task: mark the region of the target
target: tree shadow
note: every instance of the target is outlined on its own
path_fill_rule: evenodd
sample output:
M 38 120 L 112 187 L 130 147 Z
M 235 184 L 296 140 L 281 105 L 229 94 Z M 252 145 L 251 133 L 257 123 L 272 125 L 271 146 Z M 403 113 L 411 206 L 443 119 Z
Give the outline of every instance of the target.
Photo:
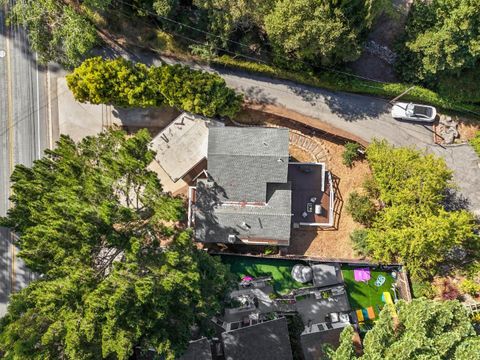
M 242 85 L 241 90 L 244 95 L 246 101 L 248 102 L 260 104 L 265 105 L 271 105 L 276 104 L 276 98 L 271 96 L 267 94 L 265 90 L 257 86 L 251 86 L 243 87 Z
M 469 199 L 464 196 L 455 189 L 447 189 L 445 196 L 444 203 L 443 201 L 444 208 L 448 211 L 467 210 L 469 209 L 471 204 L 470 203 Z
M 389 113 L 389 104 L 386 100 L 369 98 L 365 96 L 349 94 L 346 96 L 342 96 L 335 94 L 325 96 L 324 100 L 326 104 L 334 114 L 335 114 L 346 121 L 351 122 L 372 118 L 376 118 L 383 114 Z

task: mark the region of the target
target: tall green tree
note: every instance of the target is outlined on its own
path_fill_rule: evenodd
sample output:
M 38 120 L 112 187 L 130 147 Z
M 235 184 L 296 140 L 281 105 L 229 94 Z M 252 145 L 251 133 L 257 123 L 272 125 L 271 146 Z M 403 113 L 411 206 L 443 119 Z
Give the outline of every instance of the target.
M 155 90 L 150 79 L 149 69 L 146 65 L 139 63 L 133 63 L 121 57 L 111 60 L 104 60 L 100 57 L 94 57 L 83 61 L 81 65 L 75 68 L 73 72 L 67 76 L 67 85 L 72 92 L 76 100 L 83 102 L 88 102 L 94 104 L 111 104 L 123 107 L 134 106 L 140 107 L 159 106 L 163 104 L 165 100 L 161 93 Z
M 136 347 L 143 350 L 154 349 L 168 359 L 175 359 L 186 348 L 193 325 L 204 329 L 208 319 L 220 309 L 221 301 L 230 281 L 230 274 L 220 261 L 197 249 L 191 241 L 191 234 L 177 225 L 183 214 L 183 201 L 164 193 L 156 175 L 147 169 L 155 154 L 149 149 L 150 137 L 146 130 L 129 137 L 121 131 L 111 131 L 95 137 L 88 137 L 77 144 L 63 135 L 55 150 L 47 150 L 45 157 L 35 162 L 32 168 L 17 166 L 12 176 L 13 204 L 2 224 L 13 228 L 19 235 L 20 255 L 31 269 L 43 275 L 12 297 L 7 314 L 0 322 L 0 355 L 6 359 L 128 359 Z
M 446 211 L 444 207 L 445 197 L 448 190 L 454 186 L 452 182 L 452 173 L 447 167 L 444 160 L 411 148 L 395 148 L 384 141 L 374 141 L 367 149 L 367 158 L 373 173 L 373 186 L 376 190 L 377 202 L 383 205 L 369 224 L 369 228 L 359 236 L 352 237 L 361 253 L 367 253 L 375 259 L 384 262 L 394 262 L 399 261 L 405 264 L 414 277 L 426 279 L 435 274 L 440 264 L 451 260 L 451 252 L 459 248 L 475 253 L 480 245 L 480 238 L 475 234 L 476 226 L 474 216 L 466 210 Z
M 97 42 L 96 30 L 92 23 L 83 15 L 69 4 L 65 2 L 53 0 L 26 0 L 15 2 L 9 14 L 9 20 L 26 28 L 30 44 L 33 50 L 38 53 L 40 60 L 45 63 L 51 61 L 55 61 L 70 67 L 78 64 L 82 58 Z M 106 6 L 110 1 L 106 0 L 102 1 L 94 1 L 92 0 L 85 3 L 94 6 Z M 0 4 L 7 4 L 9 0 L 0 0 Z
M 341 9 L 329 5 L 320 0 L 279 0 L 273 10 L 265 19 L 265 29 L 274 48 L 280 56 L 284 55 L 295 60 L 303 60 L 320 65 L 332 65 L 343 62 L 354 60 L 360 55 L 360 49 L 357 32 L 349 26 L 348 21 Z
M 445 73 L 458 75 L 461 70 L 475 67 L 480 58 L 480 0 L 434 0 L 425 2 L 417 1 L 413 4 L 406 27 L 406 33 L 401 45 L 398 68 L 404 79 L 408 81 L 434 81 L 438 74 Z
M 373 327 L 365 336 L 363 343 L 363 355 L 357 358 L 352 352 L 352 328 L 346 328 L 341 338 L 342 343 L 335 353 L 330 355 L 330 359 L 337 360 L 359 359 L 364 360 L 420 360 L 424 359 L 455 360 L 476 359 L 480 353 L 480 337 L 476 335 L 466 310 L 458 301 L 449 301 L 441 302 L 422 299 L 416 299 L 409 303 L 401 301 L 393 306 L 386 306 L 381 312 Z

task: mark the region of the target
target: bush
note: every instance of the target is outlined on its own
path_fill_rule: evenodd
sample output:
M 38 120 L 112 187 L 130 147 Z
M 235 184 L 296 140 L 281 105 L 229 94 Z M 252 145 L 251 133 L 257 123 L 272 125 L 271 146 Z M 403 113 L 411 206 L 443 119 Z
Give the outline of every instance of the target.
M 369 251 L 370 251 L 368 245 L 367 239 L 368 235 L 368 231 L 364 229 L 356 229 L 350 234 L 350 238 L 353 244 L 353 247 L 356 253 L 361 256 L 365 256 L 368 255 Z
M 357 222 L 367 226 L 371 224 L 375 216 L 376 212 L 375 206 L 368 196 L 364 195 L 361 195 L 355 191 L 349 194 L 346 207 L 347 212 L 351 215 L 353 219 Z
M 480 131 L 477 131 L 476 135 L 472 140 L 471 138 L 470 143 L 480 158 Z
M 436 293 L 434 287 L 433 287 L 431 282 L 417 279 L 415 280 L 412 279 L 412 287 L 413 295 L 415 298 L 419 298 L 424 297 L 429 299 L 433 299 L 435 297 Z
M 380 196 L 380 190 L 378 185 L 373 177 L 368 177 L 364 182 L 362 186 L 368 196 L 373 199 L 378 199 Z
M 460 288 L 463 292 L 468 294 L 472 296 L 477 296 L 480 292 L 480 284 L 470 279 L 465 279 L 460 283 Z
M 353 163 L 360 158 L 360 154 L 359 151 L 362 147 L 357 143 L 351 142 L 347 142 L 345 145 L 345 149 L 342 155 L 343 160 L 343 164 L 349 167 L 352 167 Z
M 234 117 L 241 107 L 242 97 L 226 86 L 225 81 L 216 74 L 191 69 L 186 66 L 164 64 L 158 67 L 135 63 L 119 58 L 112 60 L 104 60 L 99 56 L 85 61 L 71 73 L 67 77 L 67 83 L 76 100 L 96 104 L 108 104 L 126 107 L 139 107 L 158 106 L 165 104 L 186 111 L 210 117 L 219 116 Z
M 453 284 L 451 280 L 447 278 L 443 278 L 445 279 L 442 279 L 441 283 L 438 289 L 439 296 L 444 300 L 455 300 L 459 298 L 460 294 L 459 290 L 458 289 L 455 284 Z

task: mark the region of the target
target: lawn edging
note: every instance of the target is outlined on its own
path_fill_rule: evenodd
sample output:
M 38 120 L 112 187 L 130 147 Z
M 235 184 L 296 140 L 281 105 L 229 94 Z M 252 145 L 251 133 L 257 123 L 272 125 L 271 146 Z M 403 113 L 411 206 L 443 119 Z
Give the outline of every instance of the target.
M 326 70 L 319 75 L 312 72 L 297 72 L 279 68 L 267 64 L 236 59 L 226 55 L 223 55 L 210 60 L 210 64 L 258 74 L 274 78 L 292 81 L 302 84 L 334 91 L 346 92 L 369 95 L 391 99 L 399 95 L 411 87 L 411 85 L 398 83 L 386 83 L 357 78 Z M 403 96 L 403 99 L 412 101 L 428 103 L 444 110 L 457 112 L 472 115 L 480 120 L 480 106 L 472 104 L 467 104 L 455 102 L 444 97 L 433 91 L 416 85 L 413 89 Z

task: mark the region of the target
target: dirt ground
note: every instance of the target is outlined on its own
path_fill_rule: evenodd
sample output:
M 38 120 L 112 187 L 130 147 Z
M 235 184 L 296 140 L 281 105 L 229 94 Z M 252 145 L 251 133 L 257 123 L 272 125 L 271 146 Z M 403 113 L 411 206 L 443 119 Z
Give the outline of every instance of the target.
M 403 33 L 406 20 L 412 0 L 392 0 L 393 5 L 397 9 L 396 16 L 390 16 L 386 14 L 382 14 L 376 21 L 368 36 L 367 41 L 373 41 L 382 46 L 386 46 L 391 50 L 395 49 L 395 44 L 397 40 Z M 379 81 L 392 82 L 398 81 L 393 66 L 377 56 L 367 52 L 363 51 L 360 58 L 350 64 L 349 67 L 355 74 Z
M 357 161 L 351 169 L 342 164 L 342 154 L 344 149 L 343 142 L 333 135 L 325 136 L 301 124 L 282 117 L 252 109 L 244 109 L 235 120 L 243 124 L 266 126 L 282 126 L 291 128 L 315 137 L 322 142 L 328 153 L 327 169 L 332 173 L 336 196 L 334 229 L 306 228 L 294 229 L 292 233 L 291 245 L 288 250 L 288 254 L 294 254 L 333 259 L 358 259 L 353 250 L 349 235 L 353 230 L 360 227 L 346 212 L 344 203 L 352 191 L 360 189 L 364 181 L 371 173 L 366 161 Z M 290 146 L 291 156 L 300 161 L 312 161 L 311 156 L 303 150 Z
M 291 254 L 298 254 L 316 257 L 338 259 L 358 259 L 353 250 L 349 235 L 353 230 L 360 227 L 345 210 L 345 202 L 351 192 L 361 188 L 363 182 L 371 173 L 366 161 L 356 162 L 351 169 L 342 164 L 342 160 L 343 146 L 332 142 L 324 141 L 324 145 L 328 150 L 330 158 L 327 164 L 327 169 L 332 173 L 334 182 L 336 187 L 335 192 L 336 199 L 335 210 L 335 227 L 332 229 L 308 228 L 294 229 L 292 233 L 291 245 L 288 251 Z

